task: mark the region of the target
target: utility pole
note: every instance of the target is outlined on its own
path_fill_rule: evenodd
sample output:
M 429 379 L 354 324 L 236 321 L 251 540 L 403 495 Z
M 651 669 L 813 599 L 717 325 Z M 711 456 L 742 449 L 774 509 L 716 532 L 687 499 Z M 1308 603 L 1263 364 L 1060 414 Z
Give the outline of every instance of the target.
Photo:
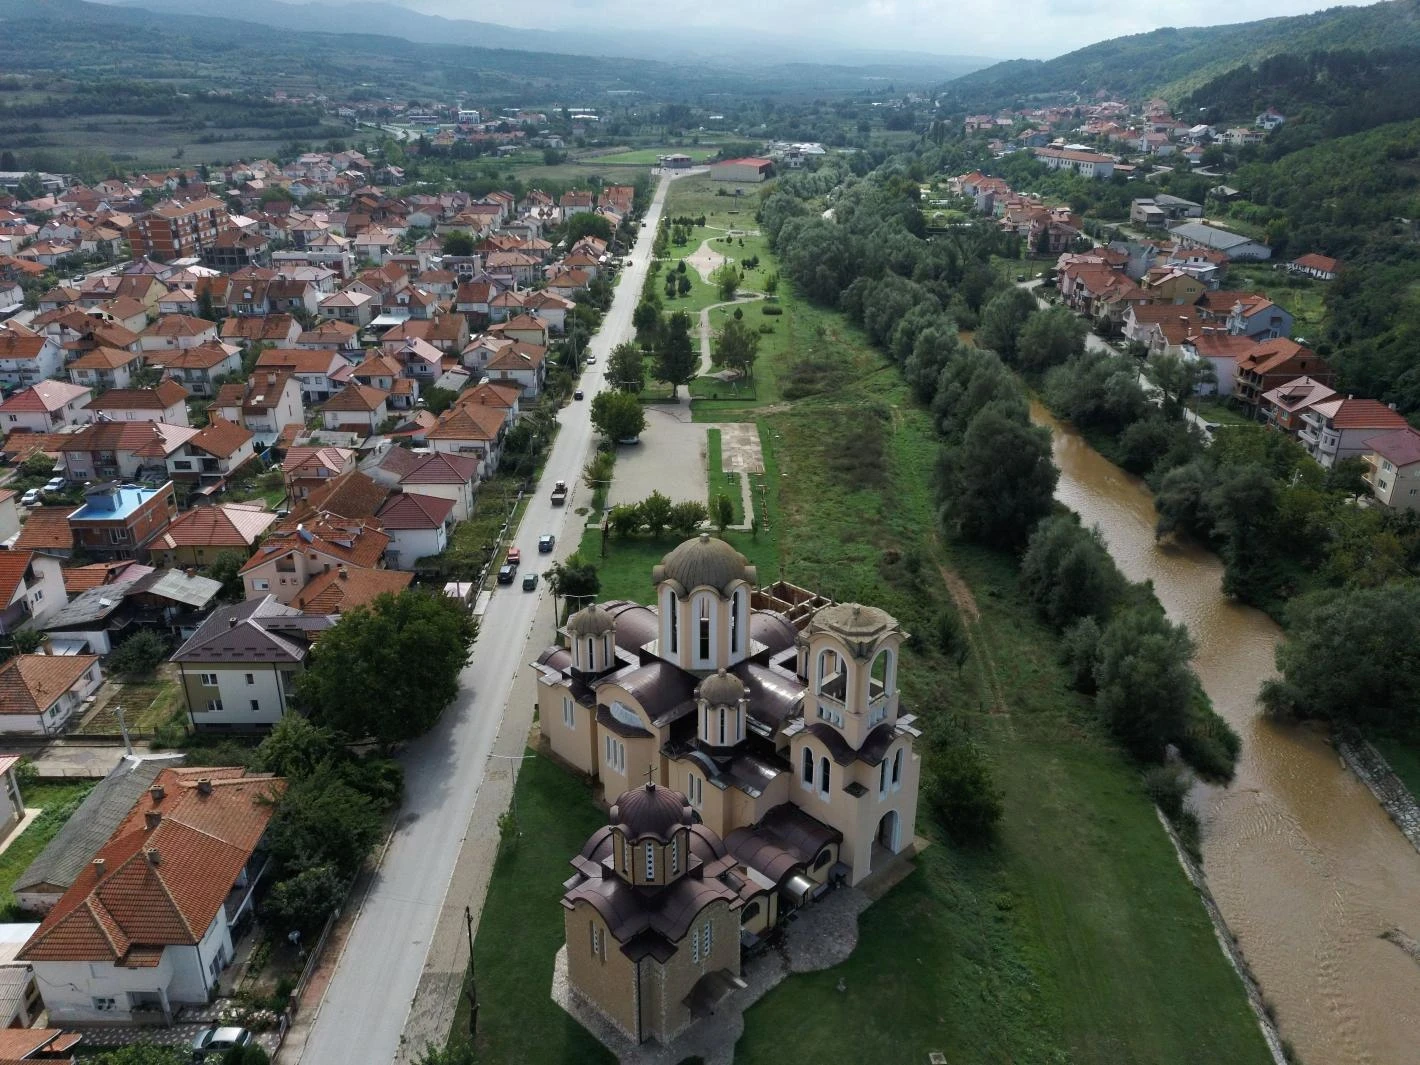
M 115 712 L 122 736 L 126 754 L 131 756 L 133 753 L 133 749 L 130 738 L 123 715 L 123 709 L 120 705 L 115 707 Z
M 468 1033 L 471 1039 L 476 1035 L 479 1006 L 477 993 L 473 946 L 474 942 L 473 931 L 473 919 L 470 907 L 465 905 L 465 919 L 469 950 L 468 970 L 465 982 L 465 994 L 470 1006 Z

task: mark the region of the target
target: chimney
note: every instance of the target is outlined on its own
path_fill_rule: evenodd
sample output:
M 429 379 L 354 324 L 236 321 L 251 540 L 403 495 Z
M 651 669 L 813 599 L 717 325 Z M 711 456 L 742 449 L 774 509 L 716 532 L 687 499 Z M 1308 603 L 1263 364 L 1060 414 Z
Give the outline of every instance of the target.
M 106 859 L 99 857 L 92 860 L 91 865 L 97 878 L 102 879 L 105 873 Z
M 150 810 L 145 812 L 145 822 L 147 830 L 151 831 L 157 828 L 162 820 L 162 812 L 157 810 Z
M 151 798 L 154 803 L 161 803 L 165 797 L 165 790 L 163 786 L 159 784 L 154 784 L 149 789 L 149 793 Z
M 157 848 L 147 848 L 144 852 L 148 862 L 152 866 L 157 867 L 160 863 L 160 855 Z
M 238 624 L 238 618 L 234 616 L 229 618 L 229 628 L 234 629 Z
M 348 570 L 345 564 L 341 564 L 338 569 L 338 575 L 341 580 L 348 580 Z
M 210 778 L 199 778 L 197 785 L 198 794 L 206 795 L 210 795 L 212 791 L 212 782 Z

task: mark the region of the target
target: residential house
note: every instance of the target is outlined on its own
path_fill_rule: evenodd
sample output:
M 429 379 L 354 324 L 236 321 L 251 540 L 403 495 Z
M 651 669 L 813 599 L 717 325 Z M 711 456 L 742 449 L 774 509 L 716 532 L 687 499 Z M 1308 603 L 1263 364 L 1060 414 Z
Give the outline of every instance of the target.
M 226 224 L 227 212 L 222 202 L 214 197 L 204 197 L 187 203 L 171 201 L 157 205 L 151 212 L 135 221 L 127 228 L 125 235 L 134 256 L 165 261 L 201 255 L 204 248 L 216 241 L 219 230 Z
M 59 343 L 51 336 L 35 333 L 13 323 L 0 324 L 0 385 L 7 387 L 21 387 L 37 383 L 52 377 L 59 371 L 62 363 L 62 350 Z
M 80 424 L 89 419 L 84 410 L 93 395 L 91 388 L 64 381 L 43 380 L 14 393 L 0 405 L 0 430 L 7 434 L 17 430 L 33 432 L 53 432 L 70 425 Z
M 135 564 L 124 569 L 112 583 L 96 585 L 74 595 L 64 607 L 36 623 L 59 653 L 96 653 L 104 656 L 138 627 L 155 628 L 183 639 L 191 632 L 211 608 L 223 586 L 217 581 L 187 571 L 158 569 Z
M 1254 417 L 1261 417 L 1262 397 L 1271 390 L 1289 381 L 1302 377 L 1309 377 L 1323 384 L 1331 386 L 1335 385 L 1335 373 L 1326 362 L 1309 349 L 1289 339 L 1279 338 L 1258 343 L 1250 353 L 1238 360 L 1235 393 L 1241 402 L 1249 408 Z
M 1315 404 L 1303 414 L 1303 427 L 1297 437 L 1315 460 L 1324 467 L 1329 468 L 1348 458 L 1362 456 L 1369 450 L 1368 441 L 1387 432 L 1408 428 L 1407 422 L 1393 407 L 1375 400 L 1348 397 L 1337 397 Z
M 290 711 L 295 680 L 306 667 L 310 645 L 319 633 L 331 627 L 334 621 L 283 604 L 269 594 L 215 610 L 170 658 L 178 668 L 191 724 L 198 732 L 267 730 Z
M 390 495 L 389 487 L 358 468 L 332 480 L 312 491 L 304 500 L 294 502 L 289 517 L 283 521 L 282 528 L 289 528 L 322 515 L 337 519 L 357 520 L 374 519 Z
M 241 570 L 247 599 L 263 598 L 269 593 L 288 605 L 296 595 L 313 577 L 343 565 L 362 568 L 383 568 L 382 559 L 391 539 L 373 521 L 346 519 L 320 514 L 310 521 L 298 523 L 295 528 L 281 528 L 273 531 Z
M 147 476 L 167 478 L 167 460 L 200 431 L 195 428 L 156 422 L 118 422 L 103 421 L 92 423 L 65 438 L 59 447 L 68 479 L 78 483 L 96 480 L 137 480 Z
M 521 314 L 493 327 L 490 332 L 529 345 L 545 348 L 548 344 L 548 324 L 538 318 L 527 314 Z
M 18 493 L 12 489 L 4 488 L 0 490 L 0 545 L 7 547 L 13 546 L 14 541 L 20 531 Z
M 226 420 L 237 423 L 254 434 L 259 447 L 264 448 L 275 441 L 284 427 L 291 424 L 304 425 L 305 411 L 299 382 L 290 371 L 264 369 L 255 371 L 245 385 L 235 384 L 224 385 L 219 391 L 212 407 L 215 413 Z
M 325 429 L 373 435 L 390 415 L 389 393 L 353 381 L 319 407 Z
M 361 348 L 359 337 L 359 327 L 352 323 L 330 320 L 321 322 L 312 329 L 305 331 L 297 339 L 296 348 L 313 350 L 328 350 L 358 359 Z
M 391 354 L 401 367 L 403 376 L 410 378 L 424 386 L 430 385 L 442 374 L 443 352 L 425 341 L 415 338 L 406 341 Z
M 293 503 L 308 497 L 312 491 L 322 488 L 331 480 L 356 469 L 356 452 L 347 448 L 311 446 L 298 446 L 289 448 L 281 465 L 288 498 Z
M 1196 277 L 1181 270 L 1165 267 L 1157 267 L 1149 271 L 1141 284 L 1157 303 L 1193 306 L 1206 290 L 1206 284 Z
M 350 378 L 352 382 L 387 393 L 387 404 L 391 412 L 408 411 L 414 409 L 421 387 L 419 381 L 414 378 L 403 375 L 403 368 L 391 355 L 372 355 L 350 371 Z
M 273 512 L 265 510 L 259 503 L 226 503 L 209 506 L 199 506 L 184 512 L 150 545 L 150 556 L 155 563 L 166 567 L 209 566 L 222 555 L 234 553 L 245 559 L 277 518 Z
M 233 928 L 251 913 L 254 892 L 271 861 L 261 845 L 285 781 L 239 768 L 166 768 L 49 912 L 17 957 L 33 966 L 52 1023 L 172 1023 L 182 1006 L 207 1006 L 213 986 L 235 955 Z
M 544 323 L 547 329 L 559 335 L 565 331 L 566 317 L 576 306 L 575 302 L 550 291 L 542 290 L 529 295 L 524 307 L 528 313 Z
M 100 685 L 103 679 L 98 655 L 19 654 L 0 667 L 0 734 L 48 737 L 62 734 L 86 700 Z
M 546 349 L 531 346 L 515 341 L 511 348 L 506 349 L 486 364 L 484 368 L 488 380 L 495 382 L 504 382 L 519 385 L 525 398 L 534 399 L 541 393 L 546 374 Z
M 184 386 L 167 377 L 154 388 L 117 388 L 108 390 L 89 402 L 87 410 L 96 421 L 160 422 L 177 426 L 189 426 L 187 405 L 188 393 Z
M 72 383 L 94 389 L 127 388 L 132 384 L 133 378 L 146 364 L 146 355 L 141 351 L 135 351 L 105 346 L 99 346 L 87 351 L 68 364 L 68 372 Z
M 372 321 L 378 308 L 376 298 L 367 293 L 348 288 L 337 293 L 323 298 L 320 303 L 319 312 L 322 317 L 354 325 L 362 328 Z
M 1335 398 L 1337 394 L 1333 388 L 1306 376 L 1296 378 L 1266 392 L 1262 398 L 1261 413 L 1271 427 L 1295 436 L 1305 427 L 1304 416 L 1312 407 Z
M 258 357 L 255 366 L 256 370 L 282 370 L 294 374 L 299 384 L 303 401 L 314 405 L 324 402 L 340 388 L 348 377 L 351 364 L 346 356 L 328 348 L 300 348 L 280 347 L 263 350 Z
M 73 552 L 73 535 L 68 523 L 68 515 L 72 509 L 71 505 L 45 506 L 29 508 L 26 520 L 10 549 L 16 551 L 32 551 L 54 559 L 67 559 Z
M 1083 150 L 1043 147 L 1032 149 L 1032 153 L 1038 160 L 1051 169 L 1068 169 L 1073 170 L 1082 177 L 1104 180 L 1110 178 L 1118 161 L 1111 156 Z
M 401 492 L 390 496 L 377 514 L 382 528 L 391 537 L 386 553 L 386 560 L 392 569 L 413 570 L 420 559 L 440 554 L 447 547 L 449 530 L 454 521 L 452 515 L 454 501 L 440 496 Z
M 0 552 L 0 634 L 9 635 L 31 618 L 42 616 L 65 605 L 67 597 L 61 564 L 55 557 L 30 550 L 17 548 Z
M 1203 326 L 1187 337 L 1181 346 L 1182 353 L 1185 357 L 1206 361 L 1213 367 L 1213 381 L 1199 386 L 1199 394 L 1215 394 L 1221 397 L 1228 397 L 1234 394 L 1238 362 L 1254 353 L 1257 347 L 1256 343 L 1247 337 L 1235 336 L 1217 328 Z
M 1307 253 L 1288 263 L 1288 270 L 1293 273 L 1304 275 L 1320 281 L 1331 281 L 1335 279 L 1340 270 L 1341 264 L 1337 259 L 1315 253 Z
M 1362 457 L 1367 467 L 1363 477 L 1371 487 L 1375 499 L 1383 505 L 1394 509 L 1420 511 L 1420 432 L 1407 426 L 1376 435 L 1366 440 Z
M 241 348 L 236 345 L 219 342 L 206 343 L 193 348 L 147 353 L 147 364 L 161 369 L 165 376 L 182 384 L 191 394 L 201 397 L 214 396 L 217 390 L 217 377 L 239 374 L 242 364 Z
M 370 475 L 383 484 L 397 486 L 405 492 L 428 497 L 440 497 L 452 503 L 450 514 L 454 521 L 468 520 L 473 511 L 479 477 L 479 461 L 473 457 L 436 451 L 417 452 L 397 447 L 390 449 L 378 465 L 369 470 Z
M 167 459 L 168 472 L 175 482 L 190 484 L 199 495 L 211 495 L 223 487 L 230 476 L 255 457 L 254 434 L 247 428 L 213 415 L 206 426 Z
M 337 616 L 371 602 L 381 594 L 397 595 L 409 587 L 414 577 L 412 572 L 389 569 L 367 569 L 343 566 L 316 576 L 292 599 L 291 606 L 307 614 L 322 616 Z
M 225 342 L 250 346 L 260 343 L 272 345 L 278 348 L 289 348 L 303 332 L 300 323 L 290 314 L 281 313 L 247 317 L 229 317 L 222 322 L 221 337 Z
M 215 323 L 199 318 L 182 315 L 171 315 L 160 318 L 140 334 L 140 346 L 142 351 L 159 351 L 190 348 L 218 340 L 218 328 Z
M 178 514 L 173 482 L 169 481 L 155 489 L 110 481 L 91 486 L 84 491 L 85 503 L 67 516 L 75 546 L 95 557 L 104 558 L 146 557 L 149 544 L 164 532 Z
M 1189 338 L 1200 328 L 1199 318 L 1193 307 L 1168 304 L 1132 304 L 1124 310 L 1122 332 L 1126 340 L 1141 344 L 1151 353 L 1163 353 L 1180 354 Z
M 1264 297 L 1249 295 L 1238 300 L 1230 312 L 1227 325 L 1230 332 L 1259 341 L 1280 338 L 1290 337 L 1294 320 L 1291 313 Z
M 225 227 L 218 233 L 213 241 L 201 250 L 202 261 L 207 267 L 227 272 L 266 261 L 271 241 L 260 232 Z
M 507 430 L 507 425 L 503 412 L 495 408 L 478 404 L 451 407 L 440 416 L 438 424 L 426 434 L 430 448 L 436 451 L 476 459 L 479 463 L 479 480 L 487 479 L 497 471 Z
M 1257 116 L 1254 124 L 1259 128 L 1269 132 L 1275 129 L 1286 121 L 1285 117 L 1274 108 L 1270 107 Z

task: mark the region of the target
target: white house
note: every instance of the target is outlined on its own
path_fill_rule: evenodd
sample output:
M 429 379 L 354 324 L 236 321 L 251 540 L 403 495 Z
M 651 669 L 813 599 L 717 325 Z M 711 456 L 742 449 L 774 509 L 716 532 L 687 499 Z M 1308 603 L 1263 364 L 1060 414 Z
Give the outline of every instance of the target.
M 83 423 L 89 418 L 82 412 L 92 396 L 92 388 L 56 380 L 43 380 L 18 391 L 0 405 L 0 432 L 7 434 L 12 431 L 53 432 L 67 425 Z
M 88 1023 L 171 1024 L 180 1007 L 207 1005 L 214 983 L 234 957 L 232 926 L 250 910 L 254 890 L 269 860 L 257 851 L 275 808 L 272 800 L 285 788 L 282 780 L 239 768 L 166 768 L 49 912 L 17 957 L 32 966 L 52 1024 Z
M 31 617 L 38 617 L 62 607 L 68 603 L 60 561 L 50 555 L 23 550 L 0 551 L 0 634 L 12 632 Z
M 103 683 L 97 655 L 60 655 L 22 654 L 13 658 L 0 669 L 0 733 L 33 736 L 52 736 L 62 733 L 86 699 Z
M 453 524 L 454 501 L 439 496 L 399 493 L 390 496 L 377 515 L 385 533 L 392 539 L 385 553 L 389 565 L 394 569 L 412 570 L 419 559 L 442 553 L 447 545 L 449 527 Z
M 62 348 L 53 336 L 33 333 L 21 326 L 0 325 L 0 384 L 7 386 L 22 386 L 36 383 L 54 376 L 62 365 Z

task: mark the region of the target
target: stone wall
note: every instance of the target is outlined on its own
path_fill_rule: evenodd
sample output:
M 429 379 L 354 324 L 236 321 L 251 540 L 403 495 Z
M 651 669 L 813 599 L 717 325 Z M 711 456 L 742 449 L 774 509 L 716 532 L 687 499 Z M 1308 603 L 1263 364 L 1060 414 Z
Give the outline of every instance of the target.
M 1391 768 L 1381 753 L 1359 733 L 1348 730 L 1338 732 L 1335 737 L 1336 747 L 1347 767 L 1364 782 L 1406 838 L 1420 852 L 1420 804 Z

